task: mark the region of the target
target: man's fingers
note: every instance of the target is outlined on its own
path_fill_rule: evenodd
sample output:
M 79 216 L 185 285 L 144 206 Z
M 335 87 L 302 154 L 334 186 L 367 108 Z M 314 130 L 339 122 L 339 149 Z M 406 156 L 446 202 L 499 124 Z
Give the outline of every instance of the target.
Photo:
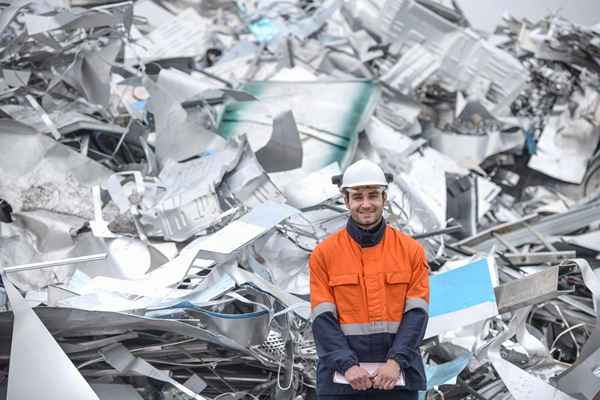
M 359 379 L 356 379 L 350 382 L 353 389 L 356 390 L 362 390 L 361 385 L 361 383 Z
M 354 380 L 350 382 L 353 389 L 356 390 L 364 390 L 368 389 L 367 383 L 368 379 L 367 377 L 366 381 L 363 376 L 357 376 Z
M 363 377 L 364 389 L 365 391 L 371 387 L 371 381 L 367 374 Z
M 383 386 L 384 390 L 391 390 L 395 385 L 395 381 L 392 379 L 388 378 L 388 379 Z
M 373 380 L 373 387 L 377 389 L 380 388 L 381 382 L 381 377 L 379 376 L 375 376 L 375 378 Z

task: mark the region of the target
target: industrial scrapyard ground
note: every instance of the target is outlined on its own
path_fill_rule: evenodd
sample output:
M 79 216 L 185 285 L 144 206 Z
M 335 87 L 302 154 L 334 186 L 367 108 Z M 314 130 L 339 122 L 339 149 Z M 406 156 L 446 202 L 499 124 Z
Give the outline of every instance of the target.
M 122 400 L 147 399 L 314 399 L 316 352 L 310 329 L 307 257 L 318 242 L 344 225 L 348 214 L 331 179 L 355 159 L 370 158 L 395 175 L 385 213 L 388 222 L 418 239 L 426 249 L 431 270 L 431 319 L 422 349 L 430 387 L 421 399 L 597 399 L 600 392 L 600 275 L 595 272 L 600 251 L 600 78 L 600 26 L 583 27 L 554 15 L 536 22 L 505 16 L 493 34 L 477 32 L 458 7 L 432 0 L 316 1 L 199 1 L 15 0 L 0 3 L 0 259 L 2 286 L 0 294 L 0 399 Z

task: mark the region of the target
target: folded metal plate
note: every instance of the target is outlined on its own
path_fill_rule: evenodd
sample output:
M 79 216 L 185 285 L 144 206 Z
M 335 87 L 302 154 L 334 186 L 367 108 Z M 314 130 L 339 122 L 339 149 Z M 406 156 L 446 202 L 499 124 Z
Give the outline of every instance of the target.
M 70 360 L 44 325 L 25 300 L 2 272 L 2 278 L 14 315 L 7 396 L 8 400 L 34 399 L 39 398 L 70 400 L 98 400 L 98 397 Z
M 274 117 L 273 124 L 273 130 L 270 138 L 266 145 L 256 152 L 256 157 L 266 172 L 279 172 L 298 168 L 302 166 L 303 153 L 300 138 L 300 134 L 296 125 L 292 111 L 286 111 Z
M 247 354 L 248 350 L 234 341 L 221 335 L 217 335 L 194 325 L 176 320 L 156 319 L 121 313 L 98 311 L 90 311 L 68 308 L 38 307 L 33 310 L 49 331 L 56 335 L 77 336 L 94 336 L 106 334 L 113 334 L 120 331 L 141 330 L 155 330 L 183 335 Z M 0 337 L 9 337 L 12 321 L 12 313 L 3 311 L 0 315 Z M 30 342 L 26 344 L 30 349 Z
M 447 272 L 431 276 L 430 281 L 430 304 L 429 311 L 430 317 L 425 337 L 431 337 L 498 315 L 498 310 L 492 280 L 494 265 L 490 264 L 490 258 L 486 258 L 471 263 L 463 267 Z
M 272 116 L 288 110 L 292 111 L 301 137 L 303 150 L 302 169 L 307 172 L 313 172 L 337 160 L 343 168 L 351 161 L 357 141 L 358 133 L 364 126 L 374 107 L 378 92 L 377 87 L 371 81 L 293 82 L 256 82 L 245 83 L 241 89 L 258 98 L 260 102 L 231 103 L 227 106 L 218 130 L 223 137 L 228 138 L 248 133 L 249 142 L 255 151 L 264 146 L 268 141 L 272 127 Z
M 244 347 L 262 344 L 267 337 L 269 331 L 270 315 L 267 310 L 243 314 L 227 314 L 211 312 L 199 309 L 189 310 L 189 313 L 202 322 L 206 329 L 221 334 L 234 340 Z
M 213 259 L 218 261 L 228 259 L 242 248 L 261 236 L 285 219 L 300 212 L 298 210 L 284 204 L 269 201 L 258 205 L 247 214 L 226 226 L 200 243 L 199 248 L 198 257 L 208 259 Z
M 546 301 L 558 296 L 558 278 L 559 266 L 551 267 L 544 271 L 536 273 L 526 277 L 518 279 L 495 288 L 495 292 L 499 313 L 504 313 L 512 311 L 516 309 Z

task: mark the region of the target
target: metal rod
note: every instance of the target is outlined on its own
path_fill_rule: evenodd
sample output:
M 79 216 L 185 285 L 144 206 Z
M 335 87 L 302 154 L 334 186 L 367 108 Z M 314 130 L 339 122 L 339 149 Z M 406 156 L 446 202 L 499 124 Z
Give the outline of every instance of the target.
M 453 226 L 438 230 L 415 235 L 412 236 L 413 239 L 420 239 L 429 237 L 442 235 L 457 232 L 462 230 L 463 229 L 461 225 L 456 225 L 454 226 Z
M 98 261 L 103 260 L 107 257 L 107 253 L 99 253 L 96 254 L 85 256 L 69 258 L 57 260 L 39 262 L 35 263 L 25 264 L 4 268 L 4 272 L 7 273 L 47 268 L 66 265 L 70 264 L 81 263 L 92 261 Z
M 518 254 L 519 252 L 518 250 L 502 237 L 502 236 L 495 232 L 491 232 L 491 236 L 498 241 L 514 254 Z
M 525 221 L 523 224 L 526 229 L 527 229 L 537 237 L 544 245 L 547 249 L 553 252 L 557 252 L 558 250 L 553 246 L 551 242 L 546 239 L 539 231 L 527 223 Z

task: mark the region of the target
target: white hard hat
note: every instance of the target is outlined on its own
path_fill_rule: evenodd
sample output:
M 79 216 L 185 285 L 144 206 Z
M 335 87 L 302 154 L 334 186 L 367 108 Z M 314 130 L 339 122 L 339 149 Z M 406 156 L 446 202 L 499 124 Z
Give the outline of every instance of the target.
M 341 190 L 362 186 L 379 186 L 388 187 L 388 180 L 382 169 L 376 164 L 368 160 L 362 159 L 352 164 L 345 170 L 340 187 Z

